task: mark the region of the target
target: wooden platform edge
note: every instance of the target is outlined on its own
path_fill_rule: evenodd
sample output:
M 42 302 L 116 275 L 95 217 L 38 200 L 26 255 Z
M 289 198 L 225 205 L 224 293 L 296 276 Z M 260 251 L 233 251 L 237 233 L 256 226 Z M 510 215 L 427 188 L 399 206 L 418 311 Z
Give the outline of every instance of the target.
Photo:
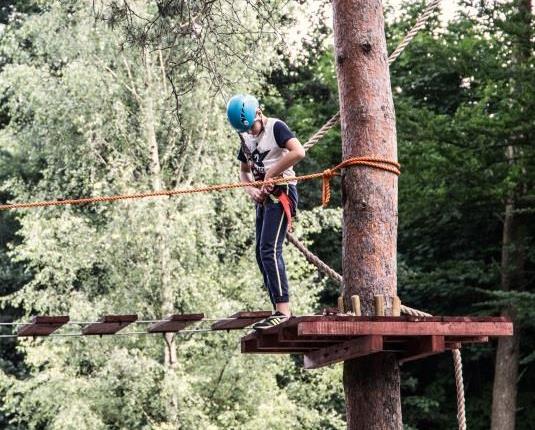
M 335 321 L 331 320 L 325 321 L 298 321 L 298 335 L 309 336 L 347 336 L 370 335 L 413 336 L 441 335 L 444 336 L 511 336 L 513 333 L 513 326 L 512 322 L 486 322 L 470 321 L 442 322 L 436 321 L 432 322 L 394 321 L 387 322 L 363 321 Z

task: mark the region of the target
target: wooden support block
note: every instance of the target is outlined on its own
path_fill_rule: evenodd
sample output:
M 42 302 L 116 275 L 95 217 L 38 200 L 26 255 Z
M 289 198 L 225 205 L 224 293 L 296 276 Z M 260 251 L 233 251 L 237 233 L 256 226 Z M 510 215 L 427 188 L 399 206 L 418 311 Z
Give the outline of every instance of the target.
M 383 340 L 382 336 L 363 336 L 346 342 L 336 344 L 310 352 L 305 353 L 304 358 L 304 369 L 311 369 L 317 368 L 347 360 L 366 355 L 372 354 L 383 350 Z
M 297 333 L 297 325 L 289 325 L 281 328 L 278 332 L 278 338 L 280 343 L 283 344 L 289 342 L 298 342 L 308 344 L 314 344 L 317 348 L 329 345 L 333 343 L 339 342 L 344 339 L 334 336 L 299 336 Z
M 109 335 L 114 334 L 121 330 L 138 319 L 137 315 L 104 315 L 97 323 L 93 323 L 88 325 L 82 329 L 82 335 Z
M 270 350 L 280 352 L 284 352 L 284 351 L 293 353 L 309 351 L 312 350 L 317 349 L 318 346 L 315 344 L 307 344 L 303 342 L 280 342 L 279 337 L 277 333 L 273 334 L 268 334 L 256 333 L 256 337 L 257 341 L 256 345 L 258 350 Z
M 241 352 L 244 353 L 255 353 L 259 352 L 256 346 L 257 342 L 257 339 L 254 333 L 245 336 L 241 338 Z
M 241 340 L 241 353 L 270 354 L 275 354 L 279 353 L 286 354 L 293 353 L 293 350 L 268 348 L 263 349 L 258 347 L 258 338 L 255 332 L 245 336 Z
M 361 316 L 361 311 L 360 298 L 358 295 L 355 295 L 351 296 L 352 309 L 355 316 Z
M 26 336 L 48 336 L 68 322 L 69 322 L 69 316 L 35 316 L 31 318 L 31 323 L 20 326 L 17 330 L 16 334 L 21 337 Z
M 245 312 L 239 312 L 230 316 L 228 319 L 224 319 L 216 322 L 211 326 L 212 330 L 224 330 L 241 329 L 249 326 L 270 316 L 273 313 L 270 311 L 249 311 Z
M 176 314 L 166 317 L 165 321 L 161 321 L 153 324 L 148 327 L 148 333 L 158 333 L 177 332 L 194 323 L 203 319 L 205 314 L 201 313 L 199 314 Z
M 385 308 L 384 295 L 375 295 L 374 297 L 375 315 L 378 316 L 385 316 Z
M 393 298 L 392 305 L 392 316 L 397 317 L 399 317 L 401 314 L 401 301 L 399 297 L 398 296 L 394 296 Z
M 342 314 L 345 313 L 344 298 L 342 295 L 338 297 L 338 312 Z
M 428 356 L 437 354 L 445 351 L 446 348 L 444 336 L 420 336 L 408 341 L 407 348 L 407 352 L 403 354 L 399 360 L 400 364 L 410 361 L 423 358 Z

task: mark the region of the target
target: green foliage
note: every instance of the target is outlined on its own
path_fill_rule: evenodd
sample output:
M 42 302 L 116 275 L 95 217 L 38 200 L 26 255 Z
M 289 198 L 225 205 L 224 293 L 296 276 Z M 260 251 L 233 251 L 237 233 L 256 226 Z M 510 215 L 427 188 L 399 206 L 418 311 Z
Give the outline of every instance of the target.
M 229 142 L 223 103 L 214 102 L 207 73 L 190 82 L 182 69 L 169 66 L 172 57 L 152 52 L 120 48 L 120 36 L 93 17 L 86 3 L 50 3 L 41 14 L 18 15 L 4 32 L 1 47 L 5 62 L 0 78 L 6 121 L 0 133 L 1 162 L 9 164 L 2 187 L 5 198 L 16 201 L 98 195 L 230 181 L 236 177 L 236 141 Z M 2 304 L 20 312 L 25 319 L 32 314 L 69 314 L 74 321 L 93 320 L 106 313 L 136 313 L 145 318 L 158 318 L 169 312 L 204 312 L 209 316 L 227 316 L 239 310 L 267 308 L 268 299 L 260 284 L 253 251 L 253 210 L 243 193 L 237 192 L 109 204 L 51 208 L 8 214 L 2 270 L 21 270 L 12 289 L 3 292 Z M 1 356 L 23 365 L 20 370 L 3 361 L 0 373 L 0 419 L 5 428 L 95 429 L 258 428 L 266 425 L 272 428 L 341 428 L 340 412 L 321 397 L 302 402 L 303 386 L 288 391 L 279 379 L 300 371 L 289 357 L 247 357 L 236 351 L 237 333 L 176 336 L 177 361 L 171 364 L 160 337 L 60 338 L 20 341 L 16 350 Z M 293 249 L 287 251 L 287 262 L 291 276 L 294 312 L 311 312 L 323 282 Z M 247 80 L 234 62 L 221 64 L 221 71 L 255 89 L 261 77 L 248 71 Z M 165 70 L 190 89 L 176 106 Z M 266 52 L 256 63 L 262 69 L 275 54 Z M 316 405 L 326 408 L 328 417 L 313 410 Z M 238 50 L 241 40 L 233 40 Z
M 223 75 L 231 84 L 225 91 L 247 90 L 259 92 L 267 114 L 284 118 L 303 142 L 338 110 L 337 86 L 329 30 L 319 25 L 300 62 L 281 61 L 277 50 L 254 50 L 255 69 L 244 68 L 228 51 L 243 52 L 249 41 L 222 30 L 227 49 L 218 51 L 217 41 L 207 39 L 206 52 L 193 65 L 175 62 L 186 50 L 200 47 L 189 33 L 160 55 L 143 44 L 131 45 L 146 33 L 151 46 L 159 46 L 158 31 L 172 23 L 168 16 L 147 34 L 141 21 L 97 20 L 87 2 L 19 2 L 2 17 L 0 91 L 0 171 L 2 200 L 20 201 L 98 195 L 230 181 L 236 178 L 235 144 L 225 123 L 223 98 L 214 95 L 214 76 Z M 535 87 L 532 42 L 517 39 L 525 28 L 508 1 L 500 5 L 469 1 L 465 11 L 443 29 L 435 16 L 391 68 L 402 174 L 399 184 L 399 292 L 406 304 L 437 314 L 490 314 L 513 304 L 522 329 L 518 429 L 528 429 L 533 421 L 533 279 L 506 292 L 499 291 L 504 201 L 512 192 L 525 225 L 526 274 L 535 271 L 533 244 L 533 127 Z M 2 319 L 24 318 L 37 313 L 69 313 L 74 320 L 92 320 L 104 313 L 137 313 L 145 318 L 158 318 L 168 312 L 202 311 L 211 316 L 267 307 L 267 296 L 262 289 L 253 256 L 253 213 L 242 192 L 1 213 L 0 264 Z M 236 348 L 237 334 L 177 335 L 177 362 L 170 364 L 161 337 L 63 338 L 0 342 L 0 428 L 92 429 L 259 428 L 341 429 L 345 427 L 340 365 L 308 373 L 301 369 L 300 357 L 242 355 Z M 454 428 L 456 406 L 451 357 L 447 354 L 403 366 L 403 413 L 407 429 Z M 336 179 L 330 210 L 314 209 L 320 202 L 320 185 L 314 181 L 300 186 L 301 208 L 295 232 L 323 259 L 341 272 L 341 199 Z M 474 429 L 488 429 L 494 352 L 492 344 L 468 349 L 463 357 L 469 426 Z M 332 305 L 339 288 L 309 266 L 292 247 L 286 253 L 296 314 Z M 298 173 L 319 171 L 340 161 L 340 132 L 335 128 L 298 167 Z M 412 24 L 423 2 L 411 2 L 387 29 L 390 52 Z M 239 18 L 252 28 L 264 28 L 250 9 Z M 519 149 L 512 164 L 505 157 L 505 147 L 513 141 Z M 113 2 L 98 2 L 100 18 L 122 11 L 107 9 Z M 221 15 L 210 17 L 220 30 L 232 26 Z M 186 91 L 173 98 L 170 80 Z M 143 10 L 144 16 L 157 13 L 153 3 Z M 275 14 L 272 18 L 286 24 L 293 19 Z M 217 68 L 206 70 L 209 59 L 217 59 Z

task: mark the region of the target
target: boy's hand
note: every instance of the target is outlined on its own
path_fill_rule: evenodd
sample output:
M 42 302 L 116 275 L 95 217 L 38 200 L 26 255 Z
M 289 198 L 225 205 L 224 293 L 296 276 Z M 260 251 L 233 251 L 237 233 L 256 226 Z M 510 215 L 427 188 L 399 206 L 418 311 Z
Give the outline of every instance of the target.
M 255 187 L 247 187 L 245 189 L 248 194 L 253 201 L 253 202 L 258 203 L 263 203 L 267 195 L 262 189 L 259 189 Z
M 273 179 L 269 176 L 269 171 L 268 171 L 265 176 L 265 177 L 264 181 L 268 181 L 268 183 L 264 184 L 262 187 L 262 191 L 267 195 L 273 192 L 275 185 L 274 183 L 269 180 Z

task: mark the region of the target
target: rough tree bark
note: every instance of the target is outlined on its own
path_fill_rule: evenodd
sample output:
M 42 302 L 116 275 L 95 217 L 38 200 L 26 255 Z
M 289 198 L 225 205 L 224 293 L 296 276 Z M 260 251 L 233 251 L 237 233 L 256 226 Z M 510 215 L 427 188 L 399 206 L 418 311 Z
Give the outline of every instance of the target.
M 340 99 L 343 155 L 344 159 L 354 156 L 373 156 L 397 160 L 395 119 L 388 65 L 382 4 L 380 0 L 333 0 L 335 49 Z M 391 297 L 396 295 L 397 269 L 396 257 L 397 235 L 397 177 L 390 173 L 368 167 L 355 167 L 346 170 L 343 176 L 343 274 L 345 290 L 345 302 L 349 304 L 349 297 L 354 294 L 360 295 L 363 315 L 371 315 L 373 311 L 373 295 L 385 294 L 388 312 L 391 308 Z M 394 354 L 382 353 L 364 358 L 346 361 L 344 365 L 344 382 L 348 430 L 371 430 L 402 429 L 399 367 Z
M 501 338 L 498 341 L 496 356 L 491 419 L 491 430 L 515 430 L 520 330 L 514 307 L 510 306 L 502 310 L 502 314 L 511 317 L 514 323 L 514 336 Z M 510 190 L 506 198 L 505 213 L 502 238 L 501 277 L 501 289 L 505 291 L 522 289 L 525 282 L 525 272 L 526 251 L 525 247 L 526 233 L 525 221 L 522 216 L 515 213 L 516 202 L 519 195 L 526 193 L 521 184 L 515 189 Z M 532 33 L 532 25 L 533 17 L 531 0 L 516 0 L 515 4 L 517 19 L 515 20 L 517 25 L 516 32 L 517 41 L 514 45 L 513 51 L 514 67 L 521 67 L 528 62 L 533 54 Z M 511 144 L 507 146 L 505 156 L 511 168 L 515 168 L 517 164 L 522 163 L 522 146 L 529 138 L 525 134 L 521 133 L 511 137 Z M 512 83 L 512 99 L 523 91 L 522 82 L 517 81 Z
M 515 426 L 519 348 L 519 327 L 515 322 L 513 336 L 499 339 L 496 353 L 495 374 L 493 389 L 493 398 L 491 420 L 491 430 L 514 430 Z M 516 218 L 514 212 L 514 198 L 509 196 L 506 206 L 502 240 L 501 277 L 501 288 L 506 291 L 517 288 L 519 282 L 522 282 L 522 275 L 525 258 L 524 251 L 522 244 L 524 231 L 523 227 Z M 502 314 L 511 318 L 515 321 L 515 307 L 509 307 L 503 310 Z

